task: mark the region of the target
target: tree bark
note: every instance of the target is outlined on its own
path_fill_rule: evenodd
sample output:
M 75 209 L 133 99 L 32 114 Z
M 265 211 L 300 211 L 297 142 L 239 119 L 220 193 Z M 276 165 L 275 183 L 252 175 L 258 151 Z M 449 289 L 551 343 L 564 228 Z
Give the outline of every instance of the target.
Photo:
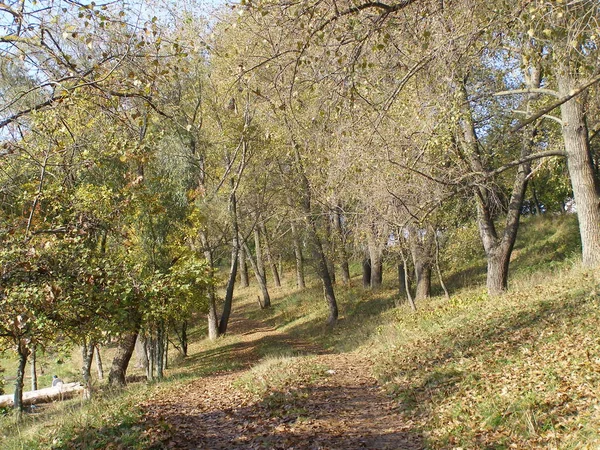
M 368 247 L 371 271 L 370 276 L 370 288 L 375 289 L 381 287 L 382 283 L 382 273 L 383 269 L 382 256 L 382 250 L 375 237 L 373 233 L 369 233 L 368 243 Z
M 248 258 L 251 264 L 252 270 L 254 271 L 256 280 L 261 290 L 262 296 L 262 300 L 260 300 L 260 305 L 262 309 L 269 308 L 271 305 L 270 296 L 264 275 L 259 268 L 257 263 L 252 255 L 248 246 L 246 242 L 242 245 L 245 247 Z
M 398 306 L 403 303 L 406 298 L 406 292 L 405 285 L 406 287 L 405 273 L 405 269 L 404 264 L 398 264 L 397 268 L 398 284 L 398 298 L 395 302 L 396 306 Z
M 37 357 L 36 353 L 37 353 L 35 344 L 32 346 L 31 355 L 30 365 L 31 379 L 31 390 L 34 391 L 38 389 L 37 370 Z
M 249 276 L 245 250 L 242 245 L 239 250 L 239 262 L 240 282 L 240 286 L 243 288 L 249 287 Z
M 263 221 L 260 224 L 260 230 L 264 240 L 265 247 L 265 251 L 267 258 L 268 263 L 270 267 L 275 286 L 277 287 L 281 287 L 281 283 L 280 278 L 278 271 L 276 262 L 272 254 L 269 239 L 266 227 Z
M 403 261 L 404 279 L 406 296 L 410 306 L 413 311 L 416 311 L 416 306 L 410 291 L 410 287 L 408 269 L 408 261 L 407 257 L 401 248 L 400 254 Z
M 95 354 L 94 352 L 95 362 L 96 360 L 97 375 L 99 380 L 103 380 L 104 376 L 104 372 L 103 367 L 100 350 L 98 345 L 97 344 L 94 348 Z
M 339 253 L 341 273 L 342 281 L 345 285 L 349 285 L 350 281 L 350 275 L 348 257 L 348 253 L 346 248 L 347 242 L 346 231 L 345 233 L 343 222 L 342 207 L 338 204 L 334 212 L 334 223 L 337 234 L 339 241 Z
M 117 348 L 117 351 L 113 359 L 108 379 L 110 384 L 114 386 L 124 386 L 126 382 L 126 373 L 130 359 L 134 350 L 138 332 L 135 332 L 122 335 Z
M 91 368 L 93 360 L 95 344 L 91 343 L 84 340 L 83 344 L 81 348 L 82 356 L 82 361 L 81 374 L 83 379 L 84 393 L 84 399 L 88 400 L 92 397 L 91 374 Z
M 582 261 L 584 266 L 593 268 L 600 266 L 600 193 L 598 180 L 595 175 L 589 143 L 589 135 L 583 102 L 583 96 L 579 95 L 561 105 L 562 132 L 567 158 L 567 164 L 572 186 L 576 206 L 582 245 Z M 561 65 L 557 76 L 560 96 L 565 96 L 577 87 L 569 73 L 570 69 L 566 63 Z
M 208 338 L 213 341 L 219 337 L 219 328 L 217 311 L 216 306 L 216 299 L 215 288 L 212 282 L 208 287 L 208 312 L 207 316 L 208 326 Z M 209 241 L 207 232 L 205 230 L 201 230 L 199 234 L 205 258 L 211 270 L 214 270 L 214 263 L 213 256 Z
M 294 221 L 292 219 L 291 223 L 292 243 L 293 243 L 296 267 L 296 274 L 297 286 L 300 290 L 305 288 L 304 265 L 304 259 L 302 251 L 302 247 L 300 241 Z
M 19 342 L 17 352 L 18 350 L 19 360 L 17 370 L 17 374 L 15 384 L 15 389 L 13 399 L 13 406 L 15 410 L 22 411 L 23 409 L 23 393 L 25 372 L 27 361 L 30 351 L 27 346 L 24 339 L 20 339 Z
M 372 272 L 371 265 L 371 261 L 369 258 L 365 257 L 362 262 L 362 276 L 363 288 L 368 289 L 371 285 L 371 276 Z
M 235 183 L 234 179 L 232 177 L 231 184 L 231 192 L 229 198 L 229 210 L 233 234 L 232 238 L 231 261 L 229 277 L 227 285 L 222 314 L 219 322 L 218 329 L 219 334 L 225 334 L 227 329 L 232 307 L 234 288 L 237 274 L 239 249 L 240 245 L 239 240 L 239 230 L 237 212 L 237 203 Z

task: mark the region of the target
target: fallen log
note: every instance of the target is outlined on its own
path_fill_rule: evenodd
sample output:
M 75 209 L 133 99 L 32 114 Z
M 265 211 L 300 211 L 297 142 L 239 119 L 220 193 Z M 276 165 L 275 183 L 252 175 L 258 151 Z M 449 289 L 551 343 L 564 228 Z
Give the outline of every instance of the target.
M 54 401 L 59 401 L 71 398 L 84 390 L 84 388 L 78 381 L 73 383 L 62 383 L 54 387 L 45 388 L 26 392 L 23 393 L 23 405 L 27 406 L 35 404 L 46 403 Z M 12 394 L 0 396 L 0 407 L 12 407 L 14 404 L 14 395 Z

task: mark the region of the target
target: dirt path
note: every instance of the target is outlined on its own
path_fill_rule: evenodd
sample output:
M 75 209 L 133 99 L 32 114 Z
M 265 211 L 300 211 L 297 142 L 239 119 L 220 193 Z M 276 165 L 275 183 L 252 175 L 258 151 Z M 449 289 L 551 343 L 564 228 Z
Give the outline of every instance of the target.
M 153 448 L 194 449 L 418 449 L 424 448 L 423 437 L 410 431 L 410 426 L 402 421 L 394 411 L 394 404 L 381 390 L 369 370 L 370 362 L 363 360 L 357 354 L 318 354 L 315 361 L 326 369 L 326 375 L 313 382 L 271 394 L 259 401 L 231 384 L 245 372 L 225 373 L 196 379 L 175 392 L 160 394 L 144 405 L 147 431 L 153 442 Z M 259 342 L 285 342 L 296 350 L 313 353 L 319 352 L 303 342 L 294 341 L 289 336 L 251 320 L 235 317 L 231 324 L 231 333 L 241 334 L 241 343 L 231 350 L 238 352 L 248 368 L 257 361 L 256 348 Z

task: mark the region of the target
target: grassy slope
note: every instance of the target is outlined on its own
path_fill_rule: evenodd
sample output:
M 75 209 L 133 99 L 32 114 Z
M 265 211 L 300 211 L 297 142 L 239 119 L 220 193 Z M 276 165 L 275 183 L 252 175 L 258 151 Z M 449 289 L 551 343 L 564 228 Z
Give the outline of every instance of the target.
M 577 227 L 573 216 L 549 219 L 525 221 L 513 257 L 510 293 L 498 298 L 488 299 L 484 291 L 469 280 L 484 280 L 485 266 L 473 230 L 466 230 L 451 243 L 447 264 L 455 268 L 445 275 L 454 289 L 451 301 L 436 297 L 420 304 L 416 315 L 405 307 L 393 308 L 393 281 L 378 292 L 364 291 L 355 279 L 352 287 L 337 290 L 342 318 L 334 332 L 327 332 L 322 325 L 326 313 L 321 289 L 316 286 L 299 293 L 288 287 L 274 293 L 274 307 L 266 312 L 258 310 L 255 303 L 256 293 L 247 289 L 237 306 L 244 314 L 271 324 L 292 335 L 333 351 L 352 351 L 374 364 L 374 372 L 398 403 L 398 413 L 427 436 L 431 448 L 599 448 L 600 441 L 600 409 L 597 402 L 600 389 L 600 298 L 597 274 L 581 270 L 577 265 Z M 10 431 L 2 448 L 34 448 L 33 442 L 43 435 L 39 448 L 46 448 L 53 442 L 67 442 L 73 437 L 87 448 L 97 448 L 134 442 L 139 449 L 144 447 L 143 429 L 135 425 L 140 416 L 136 405 L 152 391 L 138 386 L 128 394 L 115 397 L 108 395 L 97 403 L 81 408 L 76 401 L 41 418 L 29 418 L 20 428 L 21 438 L 10 418 L 0 425 Z M 236 336 L 230 336 L 213 343 L 198 340 L 190 350 L 192 357 L 172 371 L 173 379 L 151 389 L 167 389 L 192 377 L 240 367 L 225 351 L 236 343 Z M 261 366 L 261 383 L 269 375 L 268 364 L 281 364 L 280 355 L 289 350 L 265 345 Z M 252 374 L 245 373 L 240 380 L 240 389 L 252 389 Z M 285 365 L 306 364 L 304 356 L 286 360 Z M 461 255 L 469 255 L 469 261 L 461 260 Z

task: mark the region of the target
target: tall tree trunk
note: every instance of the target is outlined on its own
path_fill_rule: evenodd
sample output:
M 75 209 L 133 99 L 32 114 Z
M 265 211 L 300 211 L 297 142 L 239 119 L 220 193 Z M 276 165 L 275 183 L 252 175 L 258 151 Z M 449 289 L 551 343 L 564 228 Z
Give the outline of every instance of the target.
M 91 376 L 91 368 L 93 360 L 95 345 L 91 342 L 87 342 L 85 339 L 81 348 L 82 356 L 82 361 L 81 374 L 83 379 L 84 393 L 84 399 L 91 399 L 92 395 Z
M 325 298 L 329 312 L 326 325 L 331 328 L 337 323 L 338 315 L 338 309 L 332 280 L 328 268 L 327 258 L 321 241 L 319 237 L 316 217 L 312 213 L 310 183 L 306 175 L 297 145 L 294 145 L 295 153 L 295 161 L 297 168 L 297 174 L 299 174 L 301 203 L 307 225 L 310 245 L 314 261 L 317 267 L 317 273 L 321 280 L 323 285 Z
M 264 240 L 265 247 L 265 251 L 267 258 L 268 263 L 270 267 L 275 286 L 277 287 L 281 287 L 280 277 L 278 272 L 277 265 L 272 253 L 269 238 L 265 224 L 262 221 L 260 224 L 260 230 Z
M 300 290 L 305 288 L 304 265 L 304 259 L 302 251 L 302 246 L 297 231 L 294 221 L 292 219 L 291 223 L 292 243 L 293 243 L 296 267 L 296 274 L 297 286 Z
M 235 189 L 235 182 L 232 178 L 231 183 L 232 190 L 229 197 L 229 210 L 233 234 L 232 238 L 231 261 L 228 283 L 227 283 L 223 309 L 219 323 L 219 334 L 225 334 L 227 329 L 232 307 L 234 288 L 237 274 L 238 262 L 238 254 L 240 245 L 239 240 L 239 230 L 237 212 L 237 201 Z
M 126 382 L 126 373 L 129 362 L 135 347 L 135 343 L 137 338 L 138 332 L 135 332 L 122 335 L 117 348 L 117 351 L 113 359 L 108 379 L 110 384 L 114 386 L 123 386 Z
M 24 384 L 25 372 L 27 361 L 30 351 L 26 344 L 25 339 L 20 339 L 17 351 L 18 351 L 19 360 L 17 370 L 17 374 L 15 382 L 14 401 L 13 405 L 15 410 L 22 411 L 23 409 L 23 392 Z
M 243 246 L 240 246 L 239 253 L 239 262 L 240 282 L 240 286 L 243 288 L 249 287 L 249 276 L 245 250 Z
M 415 300 L 421 300 L 430 297 L 431 293 L 431 265 L 421 260 L 414 261 L 416 286 L 415 296 Z
M 248 246 L 246 242 L 242 245 L 245 247 L 248 258 L 251 264 L 252 270 L 254 271 L 256 280 L 261 290 L 262 296 L 262 300 L 259 302 L 262 309 L 269 308 L 271 305 L 270 296 L 264 275 L 261 271 L 257 263 L 252 255 Z
M 211 282 L 208 287 L 208 312 L 207 316 L 208 326 L 208 336 L 210 340 L 216 340 L 219 336 L 219 328 L 216 301 L 215 286 Z M 199 234 L 205 258 L 211 270 L 214 270 L 214 263 L 212 250 L 211 250 L 207 232 L 205 230 L 201 230 Z
M 576 206 L 582 245 L 582 262 L 585 267 L 598 267 L 600 263 L 600 193 L 598 180 L 594 172 L 593 163 L 589 143 L 589 135 L 583 102 L 585 96 L 579 95 L 561 105 L 562 132 L 567 158 L 567 164 L 572 186 Z M 557 76 L 560 96 L 565 96 L 575 89 L 576 85 L 569 72 L 570 68 L 566 62 L 560 66 Z
M 36 345 L 32 345 L 31 356 L 30 364 L 31 380 L 31 390 L 34 391 L 38 389 L 37 370 L 37 356 Z
M 95 354 L 94 352 L 94 357 L 96 362 L 97 374 L 99 380 L 103 380 L 104 376 L 104 372 L 103 367 L 100 350 L 98 345 L 97 344 L 94 348 Z

